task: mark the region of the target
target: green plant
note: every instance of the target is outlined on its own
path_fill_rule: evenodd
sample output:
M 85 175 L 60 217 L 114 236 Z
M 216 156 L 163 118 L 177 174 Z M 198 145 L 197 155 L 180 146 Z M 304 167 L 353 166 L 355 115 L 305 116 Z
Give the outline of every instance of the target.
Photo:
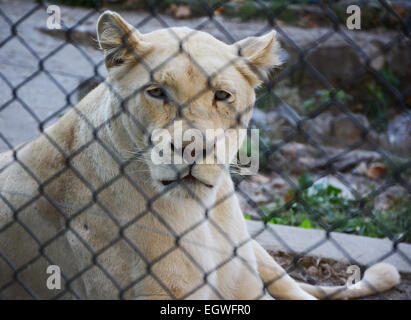
M 261 93 L 255 103 L 254 107 L 264 111 L 271 111 L 275 108 L 276 104 L 276 103 L 275 99 L 271 93 L 271 92 L 264 88 L 262 88 Z
M 307 99 L 303 102 L 303 109 L 307 112 L 311 111 L 312 110 L 331 99 L 332 95 L 332 93 L 335 93 L 335 99 L 339 102 L 343 104 L 345 104 L 352 99 L 351 95 L 347 94 L 342 90 L 327 89 L 323 90 L 317 90 L 315 96 L 311 98 Z
M 241 19 L 245 21 L 256 17 L 261 16 L 261 10 L 259 6 L 253 1 L 245 1 L 241 6 L 238 13 Z
M 260 137 L 259 158 L 259 170 L 263 172 L 268 171 L 272 169 L 270 166 L 270 162 L 273 161 L 273 157 L 272 153 L 274 152 L 273 142 L 270 138 L 266 137 Z M 266 151 L 270 150 L 270 152 Z
M 385 131 L 391 117 L 391 110 L 395 105 L 395 101 L 393 95 L 383 88 L 383 86 L 377 83 L 374 79 L 367 86 L 367 94 L 365 98 L 364 105 L 364 113 L 369 120 L 372 127 L 379 132 Z M 384 78 L 390 85 L 396 89 L 398 89 L 400 84 L 400 80 L 398 76 L 394 74 L 389 67 L 385 67 L 381 72 L 381 74 Z
M 269 223 L 289 225 L 306 228 L 327 229 L 338 232 L 350 233 L 367 236 L 383 238 L 388 237 L 395 239 L 402 238 L 403 241 L 411 243 L 411 234 L 404 234 L 411 229 L 411 196 L 401 197 L 391 202 L 385 210 L 374 210 L 370 201 L 347 199 L 341 196 L 342 190 L 332 185 L 314 184 L 308 174 L 304 174 L 299 179 L 299 184 L 298 189 L 290 191 L 290 197 L 294 198 L 288 205 L 278 198 L 274 202 L 274 209 L 268 209 L 267 205 L 260 206 L 264 211 L 269 213 L 262 220 Z
M 301 21 L 301 16 L 298 11 L 290 9 L 290 6 L 297 4 L 310 4 L 310 0 L 269 0 L 261 1 L 247 0 L 242 2 L 238 1 L 238 2 L 233 1 L 225 3 L 223 6 L 225 14 L 232 16 L 240 17 L 244 21 L 257 18 L 264 19 L 267 17 L 267 10 L 276 14 L 277 18 L 289 24 L 299 25 Z M 261 5 L 262 2 L 265 5 Z

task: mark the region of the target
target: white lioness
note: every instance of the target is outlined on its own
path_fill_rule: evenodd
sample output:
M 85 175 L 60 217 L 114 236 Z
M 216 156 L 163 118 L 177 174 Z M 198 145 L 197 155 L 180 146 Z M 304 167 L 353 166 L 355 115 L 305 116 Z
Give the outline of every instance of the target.
M 177 119 L 182 119 L 186 129 L 193 125 L 202 130 L 210 128 L 241 128 L 249 123 L 255 98 L 254 89 L 269 70 L 281 63 L 278 53 L 279 47 L 274 31 L 260 37 L 248 38 L 233 45 L 227 45 L 206 33 L 184 28 L 172 28 L 141 34 L 117 14 L 107 11 L 99 19 L 97 29 L 99 43 L 104 52 L 108 79 L 87 95 L 80 103 L 34 141 L 0 155 L 0 298 L 5 299 L 28 298 L 32 296 L 45 299 L 57 295 L 62 298 L 105 298 L 158 299 L 180 298 L 203 299 L 254 299 L 259 298 L 308 299 L 334 293 L 333 298 L 355 297 L 385 290 L 400 282 L 395 267 L 380 263 L 370 268 L 355 288 L 318 287 L 296 283 L 248 233 L 228 170 L 217 164 L 195 164 L 180 172 L 180 177 L 172 165 L 154 165 L 150 159 L 150 134 L 154 129 L 163 127 Z M 47 271 L 48 265 L 59 265 L 62 277 L 62 289 L 51 290 Z

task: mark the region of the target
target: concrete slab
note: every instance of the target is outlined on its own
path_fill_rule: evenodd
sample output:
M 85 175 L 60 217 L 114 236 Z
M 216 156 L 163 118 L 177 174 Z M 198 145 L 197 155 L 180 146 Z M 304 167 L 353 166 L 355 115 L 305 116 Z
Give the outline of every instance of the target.
M 403 243 L 399 244 L 394 252 L 393 242 L 388 239 L 382 239 L 339 233 L 335 232 L 331 232 L 328 239 L 325 232 L 321 230 L 307 229 L 281 225 L 269 224 L 265 227 L 263 223 L 258 221 L 247 221 L 247 225 L 250 233 L 265 249 L 269 250 L 316 256 L 331 259 L 345 263 L 350 263 L 365 266 L 371 265 L 377 262 L 384 262 L 392 264 L 402 273 L 411 273 L 411 245 Z

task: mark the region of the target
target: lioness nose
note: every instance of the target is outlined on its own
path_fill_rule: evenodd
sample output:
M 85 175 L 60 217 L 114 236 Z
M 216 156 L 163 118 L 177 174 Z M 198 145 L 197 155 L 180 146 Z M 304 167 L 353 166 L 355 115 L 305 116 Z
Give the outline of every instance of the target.
M 187 149 L 187 147 L 191 144 L 189 143 L 185 143 L 182 147 L 181 151 L 184 158 L 185 157 L 190 156 L 194 161 L 195 162 L 196 162 L 205 158 L 206 158 L 207 154 L 207 152 L 206 148 L 204 148 L 200 151 L 202 152 L 195 152 L 197 151 L 196 148 L 191 147 Z M 171 144 L 171 151 L 174 152 L 176 151 L 176 148 L 172 142 Z M 191 148 L 191 152 L 190 150 Z
M 193 148 L 190 153 L 191 158 L 193 158 L 195 162 L 196 161 L 200 161 L 198 160 L 206 158 L 207 154 L 206 148 L 205 150 L 204 148 L 201 152 L 197 152 L 197 155 L 196 152 L 197 150 L 194 148 Z M 183 147 L 183 154 L 185 154 L 186 153 L 186 147 Z M 187 151 L 188 154 L 189 151 Z

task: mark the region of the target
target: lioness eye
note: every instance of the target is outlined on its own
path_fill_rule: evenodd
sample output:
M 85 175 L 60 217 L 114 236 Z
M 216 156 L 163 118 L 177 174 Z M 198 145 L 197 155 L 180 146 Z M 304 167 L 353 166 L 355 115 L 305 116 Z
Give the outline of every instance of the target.
M 225 101 L 230 99 L 231 98 L 231 94 L 229 92 L 222 90 L 217 90 L 215 93 L 215 99 L 218 101 Z
M 146 91 L 151 97 L 159 99 L 166 99 L 167 97 L 165 90 L 159 87 L 157 87 L 155 88 L 149 89 Z

